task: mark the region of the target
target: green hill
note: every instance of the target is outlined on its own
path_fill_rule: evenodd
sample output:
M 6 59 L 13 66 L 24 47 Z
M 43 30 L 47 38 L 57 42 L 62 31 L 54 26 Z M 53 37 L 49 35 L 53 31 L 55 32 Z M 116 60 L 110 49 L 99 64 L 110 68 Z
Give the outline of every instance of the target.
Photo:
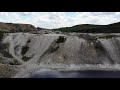
M 71 27 L 67 27 L 55 29 L 52 30 L 56 31 L 67 32 L 74 32 L 87 33 L 120 33 L 120 22 L 117 23 L 116 23 L 105 25 L 98 25 L 86 24 L 78 25 Z

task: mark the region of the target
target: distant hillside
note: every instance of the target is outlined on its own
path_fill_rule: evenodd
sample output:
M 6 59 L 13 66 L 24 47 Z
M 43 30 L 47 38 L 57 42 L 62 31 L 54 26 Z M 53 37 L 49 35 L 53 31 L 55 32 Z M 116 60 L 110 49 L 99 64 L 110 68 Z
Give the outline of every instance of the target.
M 72 31 L 75 32 L 88 33 L 120 33 L 120 27 L 118 26 L 111 26 L 113 27 L 109 26 L 105 26 L 103 27 L 97 28 L 87 29 L 83 29 L 79 31 L 80 30 Z
M 37 31 L 36 27 L 32 26 L 34 25 L 28 24 L 23 24 L 9 23 L 4 23 L 0 22 L 0 31 L 9 32 L 36 32 Z
M 103 27 L 105 25 L 95 25 L 87 24 L 83 24 L 81 25 L 77 25 L 72 27 L 68 27 L 56 29 L 53 30 L 57 31 L 56 30 L 58 31 L 67 32 L 81 32 L 81 30 L 83 30 L 90 29 Z
M 36 28 L 36 27 L 30 24 L 21 24 L 17 23 L 19 24 L 15 23 L 6 23 L 0 22 L 0 31 L 11 33 L 19 32 L 23 32 L 38 33 L 54 33 L 54 31 L 57 32 L 55 31 L 68 32 L 72 32 L 87 33 L 120 33 L 120 22 L 110 24 L 106 25 L 100 25 L 86 24 L 78 25 L 71 27 L 66 27 L 55 29 L 47 29 L 39 27 Z
M 98 25 L 86 24 L 78 25 L 71 27 L 60 28 L 58 29 L 54 29 L 54 31 L 68 32 L 75 32 L 88 33 L 120 33 L 120 22 L 116 23 L 115 23 L 107 25 Z
M 115 23 L 109 24 L 109 26 L 120 26 L 120 22 Z

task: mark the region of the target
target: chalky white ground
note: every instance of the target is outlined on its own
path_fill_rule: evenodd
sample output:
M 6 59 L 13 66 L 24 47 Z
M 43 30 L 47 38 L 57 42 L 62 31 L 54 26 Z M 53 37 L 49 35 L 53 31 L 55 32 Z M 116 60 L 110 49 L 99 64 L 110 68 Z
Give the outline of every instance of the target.
M 19 62 L 22 64 L 17 66 L 19 67 L 19 72 L 11 77 L 21 77 L 25 75 L 25 74 L 32 73 L 37 71 L 56 70 L 120 70 L 120 45 L 120 38 L 102 39 L 98 39 L 107 52 L 110 56 L 109 59 L 107 55 L 98 56 L 98 54 L 101 55 L 101 52 L 96 52 L 96 50 L 94 46 L 94 43 L 90 43 L 86 40 L 77 36 L 73 35 L 69 36 L 70 35 L 56 34 L 46 34 L 38 35 L 40 34 L 21 33 L 11 33 L 9 34 L 4 36 L 3 43 L 8 43 L 10 44 L 9 49 L 10 54 Z M 22 48 L 22 46 L 26 46 L 26 44 L 29 48 L 27 52 L 24 56 L 28 57 L 32 57 L 27 61 L 23 61 L 22 59 L 23 55 L 21 54 Z M 54 42 L 60 37 L 58 36 L 63 36 L 67 37 L 66 41 L 64 43 L 60 43 L 56 44 Z M 59 49 L 54 52 L 50 53 L 51 52 L 47 52 L 47 50 L 55 46 L 51 44 L 59 45 Z M 112 59 L 115 64 L 111 64 L 110 58 Z M 15 50 L 15 48 L 17 45 L 17 50 Z M 30 40 L 30 42 L 29 43 L 26 41 Z

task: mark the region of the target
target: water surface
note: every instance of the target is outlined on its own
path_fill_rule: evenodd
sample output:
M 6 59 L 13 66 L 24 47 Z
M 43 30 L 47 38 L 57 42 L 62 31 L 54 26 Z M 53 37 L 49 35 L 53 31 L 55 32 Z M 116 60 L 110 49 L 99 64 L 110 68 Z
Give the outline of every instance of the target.
M 120 71 L 106 71 L 100 70 L 102 71 L 94 70 L 88 70 L 84 71 L 63 71 L 59 72 L 55 71 L 49 72 L 51 71 L 47 72 L 40 72 L 32 74 L 29 78 L 120 78 Z

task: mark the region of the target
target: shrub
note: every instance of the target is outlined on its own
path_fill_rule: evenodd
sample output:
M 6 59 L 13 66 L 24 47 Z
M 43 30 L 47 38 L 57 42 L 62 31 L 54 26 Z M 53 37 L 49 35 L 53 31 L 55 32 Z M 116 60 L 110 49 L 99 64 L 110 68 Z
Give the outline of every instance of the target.
M 52 47 L 50 50 L 51 54 L 52 53 L 58 50 L 60 46 L 55 46 L 57 47 Z
M 59 36 L 59 37 L 56 42 L 57 43 L 64 43 L 66 40 L 67 39 L 63 36 Z
M 100 50 L 104 51 L 104 47 L 103 46 L 100 42 L 99 40 L 99 42 L 95 42 L 94 44 L 95 48 Z
M 9 44 L 7 43 L 5 44 L 0 42 L 0 51 L 7 49 L 9 46 Z
M 2 63 L 3 59 L 4 61 L 3 57 L 0 57 L 0 63 Z
M 26 42 L 29 43 L 31 42 L 30 39 Z
M 104 36 L 99 37 L 97 38 L 102 38 L 109 39 L 115 37 L 120 37 L 120 36 L 116 35 L 106 35 Z
M 8 43 L 3 44 L 5 43 L 0 43 L 0 52 L 4 57 L 13 58 L 13 56 L 9 53 L 8 49 L 9 45 Z
M 31 57 L 23 56 L 22 59 L 24 61 L 28 61 Z
M 20 65 L 18 61 L 15 59 L 13 59 L 13 62 L 8 63 L 11 65 Z
M 4 57 L 13 58 L 13 56 L 8 52 L 4 50 L 4 51 L 1 52 Z
M 1 30 L 0 32 L 0 40 L 1 42 L 4 34 Z
M 22 53 L 21 51 L 22 55 L 25 55 L 29 48 L 28 46 L 23 46 L 22 49 Z

